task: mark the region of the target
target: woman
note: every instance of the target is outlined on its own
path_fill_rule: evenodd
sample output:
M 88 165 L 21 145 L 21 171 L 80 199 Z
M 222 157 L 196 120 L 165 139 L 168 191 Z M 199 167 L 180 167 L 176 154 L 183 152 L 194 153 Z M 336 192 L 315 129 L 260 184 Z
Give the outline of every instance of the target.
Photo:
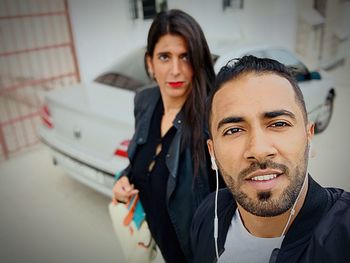
M 189 235 L 192 218 L 195 210 L 201 201 L 210 191 L 205 143 L 204 122 L 205 101 L 209 88 L 215 77 L 210 52 L 204 35 L 199 25 L 192 17 L 180 10 L 172 10 L 159 13 L 153 22 L 149 31 L 145 61 L 149 74 L 157 83 L 158 87 L 141 90 L 135 97 L 135 133 L 129 146 L 128 152 L 130 164 L 113 188 L 114 198 L 119 201 L 127 202 L 132 195 L 139 193 L 140 199 L 146 214 L 146 219 L 152 235 L 156 242 L 166 262 L 187 262 L 192 260 Z

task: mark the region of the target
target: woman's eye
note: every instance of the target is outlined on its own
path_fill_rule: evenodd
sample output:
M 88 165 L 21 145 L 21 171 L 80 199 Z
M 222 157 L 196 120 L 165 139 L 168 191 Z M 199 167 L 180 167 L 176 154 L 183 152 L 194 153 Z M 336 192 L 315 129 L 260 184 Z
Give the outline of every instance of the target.
M 229 129 L 224 132 L 224 136 L 229 135 L 231 135 L 239 132 L 243 130 L 239 128 L 231 128 Z
M 181 60 L 188 61 L 189 61 L 189 58 L 187 54 L 185 56 L 184 54 L 181 58 L 183 59 Z
M 168 60 L 168 56 L 166 55 L 160 55 L 159 58 L 161 61 L 167 61 Z
M 271 127 L 281 127 L 292 126 L 288 123 L 283 121 L 278 121 L 280 122 L 276 122 L 271 125 Z

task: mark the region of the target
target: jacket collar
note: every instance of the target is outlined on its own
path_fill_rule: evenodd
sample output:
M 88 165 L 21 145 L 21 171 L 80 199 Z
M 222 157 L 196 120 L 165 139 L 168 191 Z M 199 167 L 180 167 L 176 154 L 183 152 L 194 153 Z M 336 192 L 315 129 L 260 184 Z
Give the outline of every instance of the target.
M 143 99 L 147 100 L 143 102 L 144 106 L 143 109 L 144 111 L 142 120 L 140 120 L 140 128 L 138 129 L 137 144 L 143 144 L 145 143 L 148 136 L 151 119 L 152 117 L 158 101 L 162 99 L 160 94 L 159 87 L 154 87 L 152 93 L 148 96 Z M 183 107 L 178 114 L 176 116 L 173 122 L 174 127 L 179 131 L 183 130 L 182 129 L 183 124 L 184 120 L 184 112 Z
M 178 130 L 182 130 L 183 123 L 184 119 L 184 109 L 182 108 L 178 114 L 176 116 L 173 122 L 174 127 Z
M 327 190 L 322 187 L 316 182 L 312 178 L 309 174 L 309 180 L 308 189 L 304 204 L 293 222 L 289 230 L 286 235 L 284 240 L 282 244 L 282 248 L 298 240 L 305 238 L 312 233 L 314 229 L 322 218 L 322 215 L 330 209 L 332 205 L 331 199 L 328 197 Z
M 140 122 L 139 126 L 135 132 L 137 136 L 136 139 L 136 143 L 140 145 L 145 143 L 147 139 L 152 116 L 156 107 L 158 100 L 159 102 L 160 96 L 159 87 L 154 87 L 149 89 L 149 95 L 147 92 L 147 96 L 143 96 L 141 101 L 139 103 L 143 105 L 135 105 L 135 107 L 140 107 L 140 109 L 142 116 L 143 117 L 138 120 Z

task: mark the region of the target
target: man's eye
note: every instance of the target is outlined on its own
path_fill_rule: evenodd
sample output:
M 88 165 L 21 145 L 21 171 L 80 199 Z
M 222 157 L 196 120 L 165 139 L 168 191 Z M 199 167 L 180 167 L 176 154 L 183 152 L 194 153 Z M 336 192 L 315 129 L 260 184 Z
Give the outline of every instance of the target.
M 271 125 L 271 127 L 281 127 L 292 126 L 288 123 L 283 121 L 278 121 L 280 122 L 276 122 Z
M 243 130 L 239 128 L 231 128 L 229 129 L 224 132 L 224 136 L 229 135 L 231 135 L 239 132 Z

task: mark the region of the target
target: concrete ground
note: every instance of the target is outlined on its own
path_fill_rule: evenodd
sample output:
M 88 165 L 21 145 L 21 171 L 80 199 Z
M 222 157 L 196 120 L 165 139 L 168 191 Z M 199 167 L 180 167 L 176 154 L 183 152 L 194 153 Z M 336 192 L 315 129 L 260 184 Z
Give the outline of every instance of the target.
M 107 206 L 110 199 L 88 188 L 67 176 L 58 168 L 53 165 L 45 146 L 41 146 L 26 154 L 21 155 L 1 164 L 0 189 L 0 262 L 8 263 L 17 262 L 43 263 L 80 262 L 123 262 L 118 243 L 114 235 L 108 213 Z
M 101 262 L 120 262 L 124 261 L 112 228 L 108 213 L 107 206 L 110 200 L 106 197 L 77 182 L 64 174 L 60 169 L 52 165 L 51 159 L 43 146 L 39 146 L 27 153 L 20 155 L 0 164 L 0 262 L 10 263 L 15 262 L 41 263 L 82 262 L 86 263 Z M 335 102 L 334 114 L 330 125 L 324 133 L 316 136 L 313 145 L 313 151 L 315 155 L 310 161 L 310 171 L 314 178 L 325 186 L 336 186 L 350 191 L 350 176 L 347 165 L 350 160 L 349 156 L 350 134 L 349 136 L 350 124 L 348 115 L 350 107 L 350 65 L 331 72 L 337 78 L 337 96 Z

